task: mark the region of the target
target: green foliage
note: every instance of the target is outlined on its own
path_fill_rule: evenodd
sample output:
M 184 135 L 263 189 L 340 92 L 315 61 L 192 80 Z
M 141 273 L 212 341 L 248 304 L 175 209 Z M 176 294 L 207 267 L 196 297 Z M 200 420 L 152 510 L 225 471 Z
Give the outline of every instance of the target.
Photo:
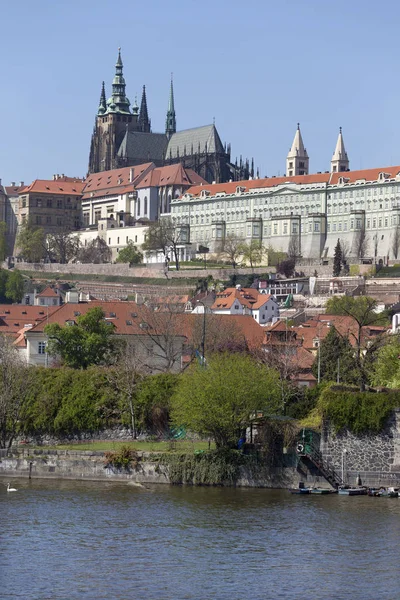
M 318 402 L 319 396 L 326 387 L 325 382 L 312 388 L 304 387 L 291 387 L 292 393 L 287 400 L 286 409 L 286 415 L 295 419 L 300 420 L 306 418 L 312 410 L 316 408 Z
M 333 269 L 333 276 L 335 277 L 339 277 L 341 272 L 342 266 L 342 250 L 340 242 L 340 239 L 338 239 L 337 242 L 334 252 Z
M 377 392 L 359 392 L 356 388 L 336 386 L 331 386 L 324 391 L 321 395 L 318 402 L 318 409 L 323 418 L 329 420 L 337 432 L 346 429 L 357 435 L 368 433 L 378 433 L 382 431 L 393 409 L 400 407 L 400 390 Z
M 252 268 L 256 265 L 261 263 L 263 258 L 264 248 L 259 240 L 254 239 L 249 242 L 245 242 L 241 244 L 240 249 L 242 253 L 243 258 L 250 266 Z
M 287 254 L 284 252 L 275 250 L 271 245 L 270 245 L 267 250 L 268 258 L 268 265 L 271 266 L 276 266 L 280 263 L 287 258 Z
M 130 239 L 128 243 L 124 249 L 123 247 L 120 251 L 116 260 L 116 263 L 129 263 L 130 265 L 134 265 L 141 264 L 143 260 L 143 254 L 138 251 L 136 247 Z
M 342 337 L 333 325 L 328 334 L 322 342 L 319 350 L 320 356 L 320 369 L 321 381 L 332 382 L 337 381 L 338 369 L 339 371 L 340 382 L 352 384 L 356 384 L 358 380 L 358 375 L 355 366 L 354 355 L 354 351 L 347 337 Z M 313 373 L 317 378 L 318 370 L 318 356 L 313 365 Z
M 131 466 L 137 466 L 140 460 L 139 456 L 137 451 L 131 448 L 127 445 L 123 445 L 119 450 L 112 452 L 105 452 L 104 461 L 106 467 L 113 467 L 118 470 L 130 471 Z
M 6 233 L 6 224 L 4 221 L 0 221 L 0 263 L 4 261 L 7 255 Z
M 179 380 L 179 375 L 168 373 L 160 373 L 160 374 L 148 376 L 140 382 L 136 396 L 136 401 L 138 428 L 147 430 L 160 434 L 165 433 L 169 428 L 169 419 L 171 403 L 171 398 L 175 391 Z
M 116 397 L 106 378 L 105 372 L 97 367 L 83 371 L 79 371 L 67 368 L 48 369 L 39 367 L 30 370 L 32 376 L 27 394 L 21 419 L 21 432 L 27 435 L 66 435 L 86 431 L 96 431 L 120 422 Z
M 21 273 L 16 269 L 8 274 L 5 291 L 6 298 L 14 302 L 21 302 L 24 295 L 24 279 Z
M 196 364 L 180 377 L 177 389 L 172 399 L 172 420 L 176 426 L 183 426 L 202 435 L 209 436 L 214 439 L 217 447 L 236 447 L 242 429 L 250 423 L 252 415 L 258 410 L 263 410 L 268 414 L 278 414 L 281 409 L 279 386 L 279 373 L 260 364 L 247 355 L 222 353 L 212 355 L 205 368 Z
M 17 237 L 16 244 L 19 249 L 21 256 L 28 262 L 40 262 L 44 257 L 46 253 L 45 238 L 45 234 L 43 228 L 36 226 L 29 222 L 27 222 L 21 226 L 20 231 Z
M 104 320 L 104 313 L 101 307 L 95 307 L 88 310 L 86 314 L 78 317 L 76 324 L 61 326 L 55 322 L 45 327 L 45 332 L 49 339 L 48 347 L 48 351 L 50 355 L 61 357 L 63 364 L 70 367 L 86 369 L 89 365 L 97 365 L 107 363 L 110 359 L 110 353 L 114 345 L 111 338 L 113 333 L 113 326 Z
M 377 307 L 377 301 L 371 297 L 365 296 L 354 297 L 350 296 L 334 296 L 328 300 L 326 307 L 326 314 L 350 316 L 354 318 L 360 326 L 377 325 L 388 325 L 387 313 L 379 313 L 375 312 Z
M 400 339 L 399 335 L 393 335 L 388 338 L 385 345 L 378 350 L 373 366 L 373 370 L 371 379 L 373 384 L 376 385 L 392 388 L 400 388 L 400 362 L 399 358 L 400 354 Z
M 210 452 L 204 452 L 193 454 L 186 454 L 174 453 L 164 454 L 158 457 L 153 457 L 161 464 L 167 467 L 170 481 L 171 483 L 176 484 L 211 485 L 234 485 L 238 478 L 240 471 L 240 465 L 248 463 L 250 459 L 237 450 L 222 449 L 218 449 Z

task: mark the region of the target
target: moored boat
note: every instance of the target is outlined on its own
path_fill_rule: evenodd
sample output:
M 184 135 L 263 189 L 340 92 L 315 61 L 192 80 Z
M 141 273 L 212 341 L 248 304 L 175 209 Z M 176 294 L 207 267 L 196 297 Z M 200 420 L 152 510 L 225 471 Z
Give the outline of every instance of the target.
M 337 490 L 326 488 L 321 488 L 315 487 L 317 488 L 311 488 L 310 492 L 311 494 L 322 495 L 326 495 L 334 493 L 337 493 Z
M 303 488 L 293 488 L 289 489 L 290 493 L 293 494 L 301 495 L 306 494 L 310 494 L 311 490 L 311 488 L 301 487 Z
M 348 486 L 340 486 L 338 490 L 339 495 L 355 496 L 362 495 L 367 495 L 368 490 L 367 489 L 367 488 L 362 486 L 353 488 Z

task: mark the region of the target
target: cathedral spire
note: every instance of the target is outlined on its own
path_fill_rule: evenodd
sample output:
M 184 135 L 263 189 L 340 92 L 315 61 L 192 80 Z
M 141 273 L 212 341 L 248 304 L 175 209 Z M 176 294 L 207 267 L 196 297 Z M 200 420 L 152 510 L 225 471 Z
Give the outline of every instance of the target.
M 342 132 L 342 128 L 340 127 L 337 141 L 335 150 L 331 162 L 331 172 L 341 172 L 349 170 L 349 161 L 347 153 L 345 149 Z
M 139 120 L 140 130 L 143 132 L 150 132 L 150 121 L 148 115 L 146 92 L 145 84 L 143 85 L 143 89 L 141 103 L 139 116 Z
M 286 173 L 288 176 L 305 175 L 309 173 L 309 158 L 305 147 L 303 141 L 300 129 L 300 125 L 298 122 L 297 128 L 292 145 L 287 156 L 286 163 Z
M 107 103 L 107 112 L 113 112 L 130 114 L 130 102 L 126 95 L 126 84 L 123 75 L 123 65 L 121 57 L 121 50 L 119 47 L 117 61 L 115 67 L 116 70 L 112 85 L 112 94 Z
M 176 131 L 176 117 L 174 105 L 174 100 L 173 79 L 172 75 L 171 73 L 170 92 L 169 96 L 168 109 L 166 119 L 166 125 L 165 132 L 169 139 Z
M 103 115 L 106 111 L 106 103 L 105 88 L 105 84 L 103 80 L 102 85 L 101 93 L 98 111 L 98 115 Z

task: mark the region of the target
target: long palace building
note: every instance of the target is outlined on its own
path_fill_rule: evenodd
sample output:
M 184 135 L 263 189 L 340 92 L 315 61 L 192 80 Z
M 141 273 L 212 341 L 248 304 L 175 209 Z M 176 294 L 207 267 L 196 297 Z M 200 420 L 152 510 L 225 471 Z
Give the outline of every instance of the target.
M 290 244 L 297 248 L 297 253 L 305 258 L 332 258 L 338 238 L 346 249 L 348 255 L 360 259 L 368 257 L 379 259 L 396 258 L 400 251 L 400 166 L 350 171 L 341 129 L 328 173 L 308 174 L 308 155 L 298 126 L 286 163 L 286 176 L 254 179 L 211 185 L 197 185 L 190 188 L 179 198 L 174 199 L 171 204 L 171 212 L 177 226 L 185 227 L 185 235 L 193 248 L 203 245 L 215 251 L 227 236 L 260 241 L 263 245 L 287 252 Z

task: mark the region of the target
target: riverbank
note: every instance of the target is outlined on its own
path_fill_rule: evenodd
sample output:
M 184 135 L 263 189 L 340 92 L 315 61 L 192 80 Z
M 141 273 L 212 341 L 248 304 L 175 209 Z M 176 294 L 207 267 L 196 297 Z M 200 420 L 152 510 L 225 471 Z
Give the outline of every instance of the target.
M 249 460 L 242 464 L 225 463 L 219 472 L 215 459 L 207 466 L 207 454 L 192 454 L 136 452 L 127 468 L 113 465 L 108 454 L 100 451 L 44 450 L 23 449 L 5 457 L 5 451 L 0 451 L 0 477 L 36 479 L 63 479 L 97 481 L 129 481 L 144 485 L 149 484 L 164 484 L 183 483 L 191 485 L 211 485 L 223 485 L 229 487 L 252 487 L 282 489 L 297 487 L 300 481 L 307 482 L 307 475 L 302 471 L 298 471 L 295 465 L 278 467 L 272 467 Z M 318 484 L 327 485 L 321 477 Z M 221 471 L 223 481 L 217 481 Z M 316 483 L 316 478 L 312 476 L 312 482 Z M 203 480 L 198 474 L 202 472 Z M 206 473 L 207 467 L 210 473 Z

